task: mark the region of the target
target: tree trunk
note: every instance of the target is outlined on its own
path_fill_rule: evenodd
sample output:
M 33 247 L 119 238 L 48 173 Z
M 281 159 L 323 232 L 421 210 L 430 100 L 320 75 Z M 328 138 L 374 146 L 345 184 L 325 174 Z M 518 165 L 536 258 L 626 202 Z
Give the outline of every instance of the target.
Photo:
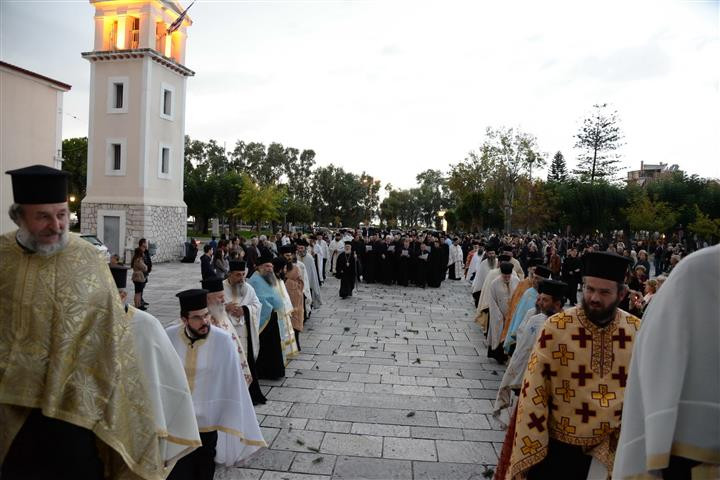
M 594 182 L 595 174 L 596 170 L 597 152 L 597 146 L 595 146 L 593 156 L 592 168 L 591 173 L 591 180 L 590 184 L 592 185 Z

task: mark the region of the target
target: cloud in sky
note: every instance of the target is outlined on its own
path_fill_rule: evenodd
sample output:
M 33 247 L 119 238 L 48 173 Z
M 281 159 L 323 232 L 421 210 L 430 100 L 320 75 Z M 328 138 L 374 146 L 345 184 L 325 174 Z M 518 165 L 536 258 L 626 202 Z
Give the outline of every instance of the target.
M 573 137 L 593 103 L 610 103 L 620 114 L 626 144 L 622 151 L 625 168 L 638 168 L 640 161 L 676 163 L 690 173 L 720 177 L 720 53 L 718 1 L 582 2 L 226 1 L 199 0 L 190 12 L 195 23 L 189 30 L 187 65 L 198 73 L 188 83 L 186 132 L 193 137 L 226 142 L 229 150 L 236 140 L 271 142 L 316 150 L 318 164 L 336 164 L 358 173 L 363 170 L 398 187 L 413 187 L 416 174 L 429 167 L 445 170 L 481 144 L 486 126 L 515 126 L 536 135 L 541 149 L 551 155 L 560 149 L 573 166 L 576 155 Z M 0 58 L 74 85 L 65 100 L 65 111 L 87 120 L 89 67 L 79 54 L 92 48 L 93 8 L 88 2 L 16 2 L 3 0 L 1 7 Z M 64 137 L 87 135 L 87 122 L 65 117 Z

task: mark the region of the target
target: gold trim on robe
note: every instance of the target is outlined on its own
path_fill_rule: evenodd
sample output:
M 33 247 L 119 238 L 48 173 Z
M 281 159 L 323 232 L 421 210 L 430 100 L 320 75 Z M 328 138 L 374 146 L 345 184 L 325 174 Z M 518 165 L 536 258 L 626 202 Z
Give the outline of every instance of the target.
M 133 341 L 133 334 L 108 267 L 94 247 L 74 234 L 70 234 L 67 246 L 57 253 L 45 256 L 27 253 L 18 245 L 14 231 L 0 236 L 0 290 L 7 296 L 0 304 L 0 316 L 6 324 L 0 331 L 0 401 L 3 419 L 8 416 L 8 406 L 41 409 L 43 414 L 91 430 L 107 447 L 106 467 L 123 469 L 123 475 L 160 480 L 166 474 L 148 396 L 144 388 Z M 8 438 L 0 442 L 0 458 L 5 458 Z
M 615 317 L 607 326 L 599 328 L 587 319 L 581 307 L 574 307 L 548 318 L 534 346 L 523 381 L 519 402 L 514 441 L 508 478 L 519 478 L 546 457 L 550 438 L 566 443 L 583 447 L 587 454 L 597 458 L 611 472 L 619 433 L 624 393 L 634 341 L 640 326 L 641 320 L 619 309 Z

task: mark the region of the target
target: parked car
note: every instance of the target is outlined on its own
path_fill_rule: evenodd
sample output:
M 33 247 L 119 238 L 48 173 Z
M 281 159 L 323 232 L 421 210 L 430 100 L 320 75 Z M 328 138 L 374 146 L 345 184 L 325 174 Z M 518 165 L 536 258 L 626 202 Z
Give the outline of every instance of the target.
M 102 254 L 105 260 L 109 263 L 110 261 L 111 255 L 108 249 L 97 236 L 89 234 L 83 234 L 85 235 L 80 235 L 80 237 L 95 246 L 98 251 Z

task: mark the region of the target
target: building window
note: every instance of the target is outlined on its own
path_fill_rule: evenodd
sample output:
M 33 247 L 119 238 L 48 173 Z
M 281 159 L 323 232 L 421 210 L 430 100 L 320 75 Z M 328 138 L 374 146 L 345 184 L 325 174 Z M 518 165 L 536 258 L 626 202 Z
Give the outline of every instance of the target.
M 122 166 L 121 159 L 122 151 L 121 144 L 111 144 L 112 149 L 113 163 L 112 170 L 116 171 L 120 171 Z
M 165 39 L 167 35 L 167 28 L 165 22 L 156 22 L 156 46 L 155 50 L 162 54 L 165 52 L 165 46 L 166 42 Z
M 126 162 L 127 142 L 125 138 L 110 138 L 106 140 L 107 144 L 106 149 L 106 163 L 105 174 L 108 176 L 125 176 L 126 172 Z
M 129 93 L 128 89 L 129 85 L 129 77 L 117 77 L 113 76 L 108 78 L 108 90 L 107 113 L 113 114 L 128 113 Z
M 129 48 L 133 49 L 137 49 L 139 47 L 140 35 L 140 19 L 136 17 L 130 17 L 130 30 L 129 35 L 130 43 Z
M 162 179 L 170 179 L 171 154 L 171 146 L 168 144 L 162 144 L 162 142 L 159 146 L 158 171 L 158 177 Z
M 175 90 L 173 86 L 169 84 L 163 83 L 161 84 L 160 105 L 160 116 L 167 120 L 174 120 L 174 94 Z
M 123 101 L 124 83 L 113 83 L 114 91 L 114 108 L 119 109 L 123 108 Z

